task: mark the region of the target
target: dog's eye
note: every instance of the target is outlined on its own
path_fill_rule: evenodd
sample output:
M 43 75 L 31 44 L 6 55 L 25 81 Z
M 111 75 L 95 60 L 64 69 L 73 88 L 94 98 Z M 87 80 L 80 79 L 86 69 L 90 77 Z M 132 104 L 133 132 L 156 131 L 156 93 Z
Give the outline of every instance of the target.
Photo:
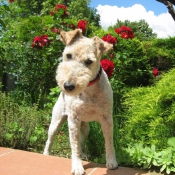
M 69 58 L 69 60 L 72 59 L 72 55 L 70 54 L 66 54 L 68 60 Z
M 90 66 L 88 65 L 92 64 L 92 61 L 89 59 L 84 62 L 86 66 Z

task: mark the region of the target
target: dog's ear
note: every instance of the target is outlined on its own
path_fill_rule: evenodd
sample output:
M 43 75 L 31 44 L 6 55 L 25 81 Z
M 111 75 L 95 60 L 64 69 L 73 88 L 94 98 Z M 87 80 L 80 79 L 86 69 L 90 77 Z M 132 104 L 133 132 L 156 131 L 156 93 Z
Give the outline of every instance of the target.
M 80 29 L 74 29 L 76 30 L 65 32 L 66 31 L 61 31 L 60 34 L 60 39 L 63 43 L 63 44 L 67 45 L 70 44 L 76 39 L 80 37 L 82 37 L 82 30 Z
M 108 43 L 109 42 L 106 42 L 99 38 L 99 37 L 96 36 L 92 38 L 94 41 L 96 46 L 97 56 L 98 58 L 105 54 L 111 50 L 113 49 L 113 45 Z

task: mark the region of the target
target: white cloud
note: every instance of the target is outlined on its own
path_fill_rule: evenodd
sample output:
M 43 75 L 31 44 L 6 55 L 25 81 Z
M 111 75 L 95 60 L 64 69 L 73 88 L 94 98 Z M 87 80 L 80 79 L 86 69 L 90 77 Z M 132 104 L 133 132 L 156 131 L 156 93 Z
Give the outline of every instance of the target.
M 122 21 L 126 20 L 133 21 L 138 21 L 142 19 L 145 19 L 149 25 L 153 30 L 153 32 L 157 33 L 159 38 L 165 38 L 171 36 L 175 36 L 175 21 L 174 21 L 169 13 L 163 13 L 157 16 L 155 15 L 153 11 L 146 11 L 145 7 L 139 4 L 136 4 L 131 7 L 126 8 L 122 7 L 120 8 L 116 6 L 111 6 L 107 5 L 101 6 L 103 5 L 98 5 L 97 10 L 101 17 L 101 21 L 100 21 L 103 28 L 106 28 L 112 25 L 116 24 L 117 20 L 118 19 Z

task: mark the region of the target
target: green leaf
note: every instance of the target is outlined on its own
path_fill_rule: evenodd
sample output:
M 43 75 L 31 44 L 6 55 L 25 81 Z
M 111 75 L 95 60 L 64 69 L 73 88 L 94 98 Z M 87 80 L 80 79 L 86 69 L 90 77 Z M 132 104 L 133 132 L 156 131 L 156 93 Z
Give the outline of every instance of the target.
M 150 167 L 149 163 L 145 162 L 147 163 L 144 163 L 143 168 L 146 169 Z
M 19 123 L 15 122 L 14 121 L 13 126 L 15 129 L 18 128 L 18 124 Z
M 6 28 L 6 26 L 4 22 L 2 22 L 4 21 L 0 19 L 0 25 L 4 28 Z
M 13 134 L 7 133 L 6 136 L 6 137 L 9 141 L 13 136 Z
M 175 172 L 175 168 L 173 166 L 171 169 L 172 172 Z
M 35 136 L 31 136 L 30 139 L 30 141 L 32 144 L 36 142 L 37 141 L 37 137 Z
M 167 174 L 170 174 L 171 171 L 169 166 L 167 166 L 166 171 Z
M 2 7 L 5 9 L 3 10 L 10 11 L 10 9 L 8 5 L 4 4 Z
M 56 40 L 60 40 L 60 35 L 56 35 Z
M 116 54 L 116 59 L 119 59 L 121 56 L 121 54 L 117 53 Z
M 19 128 L 19 130 L 17 131 L 22 132 L 23 130 L 23 128 Z
M 159 166 L 159 165 L 155 159 L 154 159 L 152 163 L 153 163 L 154 166 Z
M 152 152 L 155 152 L 155 145 L 152 145 L 151 148 Z
M 168 145 L 174 147 L 175 149 L 175 137 L 171 137 L 173 138 L 169 138 L 168 141 Z
M 166 165 L 165 164 L 161 167 L 160 172 L 162 172 L 166 169 Z

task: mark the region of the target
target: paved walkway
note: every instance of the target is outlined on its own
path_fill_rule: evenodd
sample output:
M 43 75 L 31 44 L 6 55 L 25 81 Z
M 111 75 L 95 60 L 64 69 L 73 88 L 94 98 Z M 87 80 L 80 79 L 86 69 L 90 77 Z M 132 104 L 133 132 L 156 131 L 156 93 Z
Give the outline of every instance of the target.
M 70 175 L 71 169 L 71 161 L 70 159 L 62 158 L 54 156 L 46 156 L 41 154 L 24 151 L 7 148 L 0 147 L 0 175 Z M 139 169 L 120 167 L 116 170 L 107 170 L 104 165 L 93 163 L 87 162 L 83 162 L 84 167 L 86 171 L 86 175 L 159 175 L 156 173 L 152 173 L 144 171 L 142 171 Z

